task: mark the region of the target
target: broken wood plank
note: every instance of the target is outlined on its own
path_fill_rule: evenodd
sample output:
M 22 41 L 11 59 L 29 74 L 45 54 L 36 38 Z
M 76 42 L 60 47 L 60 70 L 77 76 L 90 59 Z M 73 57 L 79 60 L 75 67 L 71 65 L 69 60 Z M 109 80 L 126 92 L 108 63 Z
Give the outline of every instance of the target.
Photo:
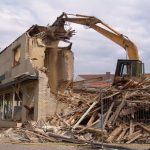
M 56 140 L 54 138 L 43 135 L 30 131 L 26 130 L 25 132 L 35 135 L 38 137 L 40 137 L 47 140 L 51 142 L 55 142 Z
M 128 144 L 129 144 L 137 139 L 143 135 L 141 134 L 139 134 L 133 137 L 133 138 L 126 142 Z
M 97 112 L 93 113 L 93 114 L 90 118 L 87 124 L 87 126 L 91 126 L 91 125 L 94 121 L 97 115 Z
M 110 134 L 106 140 L 106 142 L 111 143 L 115 140 L 116 136 L 120 134 L 123 129 L 123 127 L 125 126 L 121 125 L 120 126 L 114 129 Z
M 117 95 L 120 94 L 120 91 L 118 91 L 108 96 L 101 98 L 103 99 L 107 99 L 112 98 L 112 97 Z
M 85 127 L 79 131 L 78 132 L 78 133 L 82 132 L 88 128 L 89 128 L 97 124 L 98 122 L 99 124 L 100 119 L 97 120 L 90 125 Z
M 110 107 L 109 108 L 107 112 L 106 117 L 103 124 L 103 128 L 104 130 L 106 125 L 112 110 L 113 106 L 114 106 L 114 102 L 112 102 Z
M 90 127 L 86 127 L 86 128 L 83 126 L 77 126 L 76 128 L 81 130 L 84 129 L 86 131 L 93 132 L 99 134 L 106 133 L 106 130 L 101 129 L 99 128 L 100 129 Z
M 116 142 L 120 143 L 120 142 L 126 133 L 128 129 L 128 127 L 125 127 L 121 133 L 116 140 Z
M 93 103 L 88 109 L 82 116 L 78 121 L 73 127 L 72 129 L 75 129 L 81 122 L 84 118 L 91 110 L 97 103 L 97 101 L 93 102 Z
M 130 135 L 128 135 L 128 138 L 129 140 L 133 138 L 141 133 L 141 130 L 139 130 L 135 132 Z
M 117 119 L 122 108 L 124 107 L 125 103 L 125 99 L 123 99 L 119 106 L 117 108 L 114 114 L 114 117 L 112 121 L 112 125 L 114 125 L 116 121 L 116 119 Z
M 70 126 L 60 115 L 56 113 L 56 115 L 66 126 L 70 127 Z
M 147 127 L 139 123 L 137 125 L 143 129 L 150 134 L 150 128 Z
M 134 130 L 134 127 L 133 120 L 130 120 L 130 125 L 129 132 L 129 136 L 133 134 Z

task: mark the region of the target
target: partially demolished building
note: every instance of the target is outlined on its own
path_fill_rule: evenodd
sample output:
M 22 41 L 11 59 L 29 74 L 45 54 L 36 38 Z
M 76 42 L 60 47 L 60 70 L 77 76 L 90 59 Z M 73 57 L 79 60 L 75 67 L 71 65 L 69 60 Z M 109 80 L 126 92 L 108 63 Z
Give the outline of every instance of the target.
M 55 97 L 60 88 L 72 80 L 73 76 L 73 54 L 71 50 L 71 44 L 66 47 L 58 47 L 59 41 L 67 41 L 72 35 L 73 31 L 66 31 L 63 26 L 61 27 L 57 27 L 53 25 L 45 27 L 43 26 L 34 25 L 27 31 L 7 47 L 0 53 L 0 67 L 1 65 L 0 74 L 0 120 L 13 120 L 15 121 L 38 120 L 54 113 L 57 109 L 58 112 L 63 106 L 61 105 L 57 107 L 58 104 Z

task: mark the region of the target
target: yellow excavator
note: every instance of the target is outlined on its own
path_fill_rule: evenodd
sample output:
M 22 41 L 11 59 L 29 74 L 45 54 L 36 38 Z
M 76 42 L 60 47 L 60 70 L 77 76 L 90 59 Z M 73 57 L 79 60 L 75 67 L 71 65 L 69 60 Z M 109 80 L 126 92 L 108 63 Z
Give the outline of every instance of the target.
M 119 45 L 126 51 L 128 58 L 129 59 L 119 59 L 117 63 L 114 80 L 113 85 L 118 85 L 121 83 L 125 83 L 131 79 L 134 80 L 139 81 L 144 75 L 144 65 L 139 59 L 138 49 L 137 48 L 135 44 L 126 36 L 122 34 L 121 34 L 105 23 L 97 18 L 93 16 L 77 15 L 79 14 L 74 15 L 70 14 L 62 13 L 63 14 L 59 17 L 57 19 L 54 23 L 53 25 L 65 25 L 66 22 L 69 22 L 83 25 L 93 29 L 96 31 L 109 39 Z M 74 17 L 69 17 L 72 16 Z

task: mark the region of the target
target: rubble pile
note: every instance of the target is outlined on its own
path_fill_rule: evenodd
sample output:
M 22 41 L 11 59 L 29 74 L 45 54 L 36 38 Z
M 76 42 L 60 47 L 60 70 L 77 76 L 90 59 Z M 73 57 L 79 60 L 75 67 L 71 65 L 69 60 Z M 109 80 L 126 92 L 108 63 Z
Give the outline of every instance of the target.
M 5 141 L 18 142 L 27 142 L 34 143 L 39 142 L 43 143 L 48 142 L 65 141 L 75 143 L 85 143 L 89 144 L 94 143 L 124 143 L 128 144 L 133 143 L 145 143 L 143 144 L 150 143 L 150 79 L 146 79 L 141 82 L 130 81 L 124 85 L 117 88 L 112 87 L 99 90 L 99 91 L 93 90 L 95 91 L 81 90 L 79 91 L 67 90 L 64 92 L 58 94 L 57 99 L 58 103 L 60 101 L 69 105 L 61 111 L 61 113 L 56 112 L 54 116 L 48 117 L 46 121 L 45 120 L 41 120 L 37 122 L 30 121 L 23 124 L 21 128 L 12 129 L 12 128 L 5 130 L 0 133 L 1 140 Z
M 119 89 L 113 87 L 105 89 L 103 89 L 99 92 L 89 93 L 85 91 L 78 91 L 78 93 L 68 92 L 58 96 L 58 100 L 62 100 L 67 103 L 69 103 L 67 108 L 63 110 L 60 114 L 56 114 L 52 119 L 51 117 L 50 124 L 58 126 L 63 126 L 67 133 L 67 128 L 71 130 L 68 131 L 73 133 L 73 137 L 81 140 L 90 141 L 101 142 L 102 140 L 106 143 L 128 143 L 126 144 L 135 143 L 150 143 L 150 86 L 150 82 L 149 77 L 141 82 L 136 82 L 131 80 L 123 86 L 118 87 Z

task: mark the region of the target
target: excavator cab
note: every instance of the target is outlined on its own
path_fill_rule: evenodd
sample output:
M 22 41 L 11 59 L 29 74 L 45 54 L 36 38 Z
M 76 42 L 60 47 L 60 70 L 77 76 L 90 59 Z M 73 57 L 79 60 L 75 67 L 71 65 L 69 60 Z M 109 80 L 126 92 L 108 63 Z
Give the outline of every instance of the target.
M 144 64 L 139 60 L 125 60 L 119 59 L 117 63 L 115 74 L 113 85 L 118 85 L 118 86 L 122 84 L 124 84 L 130 80 L 131 79 L 136 81 L 141 80 L 144 76 Z

